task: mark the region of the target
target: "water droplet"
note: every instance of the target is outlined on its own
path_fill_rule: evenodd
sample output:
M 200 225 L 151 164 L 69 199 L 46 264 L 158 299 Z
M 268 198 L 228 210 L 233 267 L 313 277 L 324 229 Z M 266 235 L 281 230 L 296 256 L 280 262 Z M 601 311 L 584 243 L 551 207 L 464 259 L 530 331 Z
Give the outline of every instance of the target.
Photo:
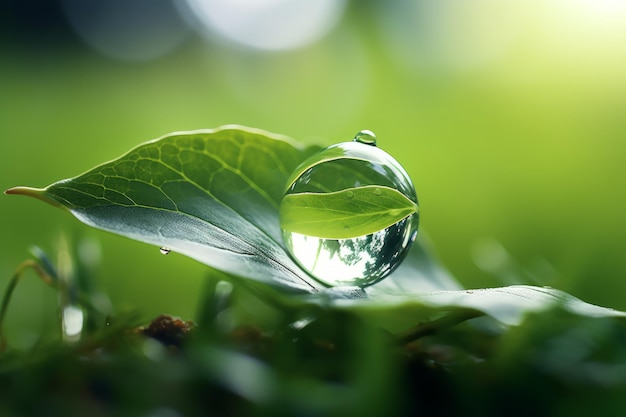
M 160 253 L 164 255 L 167 255 L 172 251 L 167 247 L 164 246 L 160 248 Z
M 303 207 L 281 203 L 279 212 L 284 243 L 292 257 L 306 272 L 319 281 L 330 286 L 353 286 L 364 287 L 380 281 L 395 269 L 404 258 L 416 236 L 419 220 L 419 211 L 414 212 L 388 226 L 369 234 L 337 239 L 316 236 L 314 232 L 304 234 L 295 232 L 288 224 L 301 218 L 304 224 L 312 220 Z M 417 198 L 414 187 L 407 173 L 394 158 L 379 148 L 360 141 L 356 140 L 332 145 L 302 163 L 289 180 L 285 197 L 301 194 L 306 197 L 331 194 L 354 198 L 361 187 L 381 186 L 369 191 L 382 196 L 382 188 L 397 190 L 417 205 Z M 321 207 L 330 213 L 334 211 L 359 210 L 359 206 L 350 207 L 343 198 L 331 199 Z M 321 212 L 320 227 L 328 227 L 343 231 L 358 231 L 358 225 L 333 224 L 331 219 L 327 225 Z M 398 212 L 390 210 L 392 216 Z
M 376 146 L 376 137 L 374 133 L 372 131 L 368 130 L 362 130 L 356 134 L 353 140 L 357 142 L 362 143 L 368 145 Z

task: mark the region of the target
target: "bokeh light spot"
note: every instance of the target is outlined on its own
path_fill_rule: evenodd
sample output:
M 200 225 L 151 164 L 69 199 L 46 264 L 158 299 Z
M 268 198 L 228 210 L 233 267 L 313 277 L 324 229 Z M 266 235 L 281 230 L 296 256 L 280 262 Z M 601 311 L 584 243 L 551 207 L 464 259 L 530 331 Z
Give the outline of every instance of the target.
M 284 50 L 295 49 L 312 43 L 320 39 L 339 22 L 343 14 L 346 4 L 346 0 L 318 0 L 314 1 L 296 0 L 210 0 L 187 0 L 190 12 L 203 29 L 213 32 L 229 40 L 248 47 L 265 50 Z
M 105 1 L 89 0 L 62 0 L 63 10 L 70 24 L 81 38 L 94 49 L 108 57 L 124 61 L 145 61 L 157 58 L 175 49 L 186 39 L 189 32 L 189 28 L 179 13 L 172 0 L 109 0 Z

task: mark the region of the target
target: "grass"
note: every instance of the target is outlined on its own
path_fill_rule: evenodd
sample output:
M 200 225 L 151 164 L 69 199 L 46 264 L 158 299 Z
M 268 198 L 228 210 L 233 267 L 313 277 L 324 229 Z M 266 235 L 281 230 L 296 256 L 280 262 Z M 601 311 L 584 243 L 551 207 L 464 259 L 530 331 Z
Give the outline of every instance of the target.
M 14 348 L 7 339 L 0 354 L 0 416 L 202 416 L 206 415 L 235 416 L 406 416 L 424 413 L 433 416 L 492 415 L 586 415 L 593 411 L 602 415 L 618 415 L 623 409 L 626 384 L 626 357 L 622 349 L 626 334 L 622 321 L 575 317 L 559 311 L 544 312 L 540 317 L 530 317 L 521 326 L 505 329 L 483 317 L 470 320 L 468 316 L 428 323 L 394 336 L 349 313 L 319 308 L 304 311 L 265 305 L 264 309 L 273 311 L 272 320 L 250 320 L 236 311 L 254 296 L 236 282 L 208 278 L 202 295 L 203 307 L 193 321 L 161 314 L 145 324 L 136 314 L 105 311 L 95 296 L 82 290 L 88 286 L 62 277 L 63 266 L 53 265 L 42 251 L 34 251 L 34 258 L 21 263 L 5 291 L 1 319 L 10 320 L 6 313 L 14 289 L 29 267 L 58 292 L 61 310 L 71 304 L 83 311 L 84 324 L 77 339 L 50 331 L 41 335 L 36 343 L 27 349 Z

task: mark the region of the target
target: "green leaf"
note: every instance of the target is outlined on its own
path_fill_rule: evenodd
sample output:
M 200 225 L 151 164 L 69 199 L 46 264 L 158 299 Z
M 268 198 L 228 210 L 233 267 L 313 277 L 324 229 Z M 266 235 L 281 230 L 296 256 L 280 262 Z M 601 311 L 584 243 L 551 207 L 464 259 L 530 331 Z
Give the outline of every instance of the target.
M 282 227 L 295 233 L 329 239 L 346 239 L 375 233 L 388 227 L 415 213 L 418 209 L 415 203 L 399 191 L 389 187 L 381 186 L 364 186 L 327 193 L 301 193 L 286 195 L 280 207 L 280 218 Z
M 234 126 L 227 126 L 213 130 L 175 133 L 139 146 L 117 159 L 99 166 L 77 177 L 55 183 L 43 189 L 20 187 L 10 189 L 6 193 L 28 195 L 68 210 L 81 221 L 89 225 L 140 241 L 166 247 L 228 273 L 276 285 L 296 291 L 313 292 L 322 287 L 293 262 L 282 247 L 277 213 L 287 177 L 298 164 L 318 148 L 304 148 L 286 137 L 257 130 Z
M 169 248 L 229 274 L 258 281 L 285 289 L 308 294 L 301 302 L 316 303 L 365 315 L 389 328 L 401 329 L 421 320 L 432 320 L 449 313 L 471 318 L 477 312 L 488 315 L 505 324 L 518 325 L 526 314 L 559 306 L 578 314 L 593 317 L 625 317 L 626 313 L 592 305 L 554 289 L 524 286 L 471 290 L 464 290 L 427 250 L 423 238 L 414 244 L 404 263 L 386 279 L 368 288 L 334 288 L 326 290 L 297 266 L 288 255 L 282 243 L 278 218 L 279 204 L 290 174 L 303 161 L 320 148 L 305 148 L 286 137 L 244 127 L 226 126 L 218 129 L 177 133 L 140 145 L 117 159 L 99 166 L 77 177 L 57 182 L 43 189 L 18 187 L 7 190 L 7 194 L 27 195 L 68 210 L 81 221 L 89 225 L 140 241 Z M 325 219 L 365 232 L 385 224 L 375 213 L 391 213 L 390 218 L 404 218 L 418 208 L 389 187 L 359 187 L 323 195 L 298 195 L 286 204 L 293 204 L 295 212 L 311 206 L 317 217 L 307 214 L 328 237 L 336 226 L 322 225 L 320 214 L 324 205 L 330 202 L 333 206 L 350 191 L 358 205 L 345 207 Z M 355 208 L 359 214 L 355 220 L 343 218 L 341 213 Z M 373 191 L 380 189 L 380 197 Z
M 504 287 L 466 290 L 455 290 L 437 291 L 408 294 L 404 292 L 393 292 L 388 289 L 382 291 L 375 286 L 367 289 L 368 296 L 372 302 L 367 304 L 348 301 L 337 301 L 342 307 L 368 314 L 378 314 L 381 310 L 389 314 L 391 310 L 395 310 L 398 317 L 400 311 L 411 316 L 413 320 L 418 319 L 431 319 L 436 311 L 445 312 L 451 312 L 463 310 L 475 311 L 489 316 L 506 325 L 520 325 L 527 314 L 545 311 L 554 308 L 561 308 L 574 314 L 590 317 L 611 317 L 626 318 L 626 312 L 624 312 L 587 303 L 562 291 L 553 288 L 522 285 Z

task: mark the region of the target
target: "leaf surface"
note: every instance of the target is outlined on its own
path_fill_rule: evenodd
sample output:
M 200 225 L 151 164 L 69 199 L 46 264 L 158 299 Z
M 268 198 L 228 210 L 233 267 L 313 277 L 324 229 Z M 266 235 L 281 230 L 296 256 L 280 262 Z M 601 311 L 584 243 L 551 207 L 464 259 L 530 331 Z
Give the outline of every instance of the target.
M 590 317 L 613 317 L 626 318 L 626 312 L 616 310 L 587 303 L 573 296 L 554 288 L 520 285 L 513 286 L 467 290 L 453 290 L 426 292 L 417 294 L 395 293 L 388 291 L 383 292 L 375 288 L 368 291 L 369 297 L 377 301 L 367 307 L 374 309 L 403 308 L 407 310 L 421 310 L 438 309 L 444 311 L 452 311 L 460 309 L 474 310 L 485 314 L 507 325 L 519 325 L 527 314 L 545 311 L 552 308 L 561 308 L 574 314 Z M 419 315 L 417 311 L 414 317 Z
M 613 318 L 626 319 L 626 312 L 621 311 L 588 303 L 560 290 L 552 288 L 523 285 L 465 290 L 456 289 L 410 292 L 397 285 L 398 277 L 393 276 L 387 280 L 365 289 L 349 286 L 326 289 L 316 294 L 307 296 L 306 302 L 328 308 L 347 310 L 365 317 L 392 332 L 400 332 L 419 323 L 427 323 L 442 317 L 459 314 L 467 319 L 483 316 L 487 316 L 506 326 L 519 326 L 528 314 L 545 312 L 551 309 L 561 309 L 576 315 L 594 318 Z M 443 279 L 436 284 L 458 289 L 458 284 L 442 275 Z
M 277 215 L 286 179 L 293 169 L 316 149 L 302 147 L 288 138 L 257 130 L 233 126 L 226 126 L 213 130 L 175 133 L 139 146 L 117 159 L 99 166 L 75 178 L 60 181 L 42 189 L 19 187 L 8 190 L 8 194 L 25 194 L 67 209 L 81 221 L 89 225 L 140 241 L 166 247 L 229 273 L 298 291 L 313 292 L 322 287 L 293 262 L 282 247 Z

